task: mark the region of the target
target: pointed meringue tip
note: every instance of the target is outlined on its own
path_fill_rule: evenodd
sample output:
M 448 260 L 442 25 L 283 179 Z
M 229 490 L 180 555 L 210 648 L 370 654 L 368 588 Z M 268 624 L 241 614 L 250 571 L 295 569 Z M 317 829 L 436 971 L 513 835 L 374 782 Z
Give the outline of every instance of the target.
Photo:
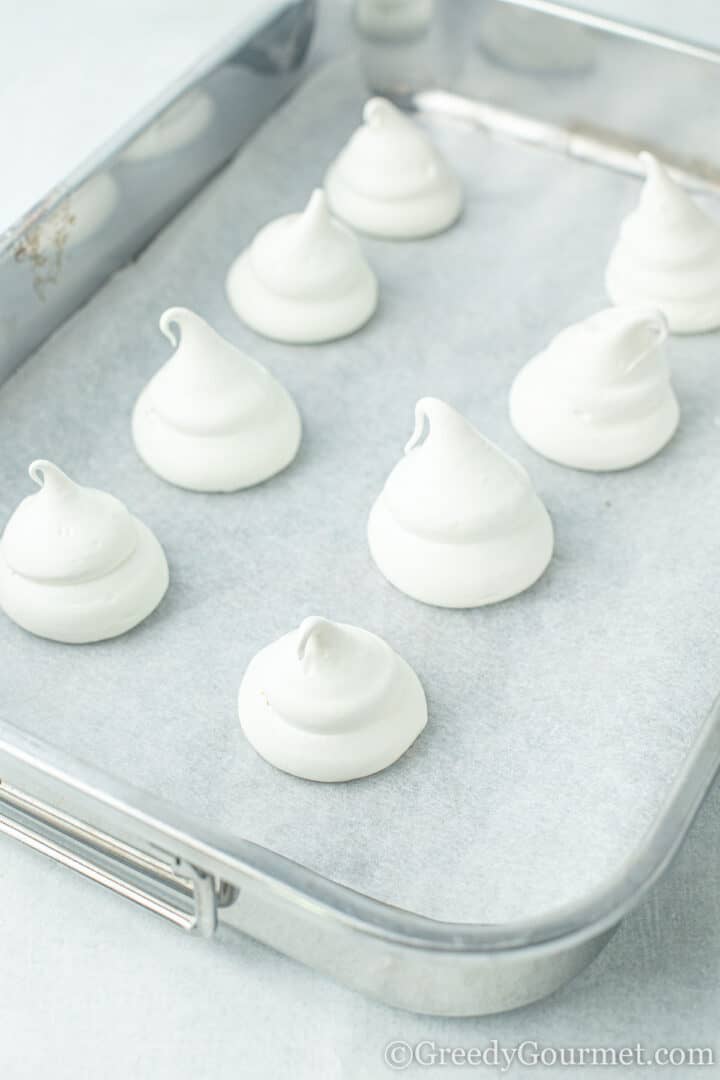
M 319 186 L 313 190 L 302 217 L 306 220 L 316 220 L 320 217 L 327 215 L 328 210 L 327 205 L 327 201 L 324 189 Z
M 415 408 L 415 426 L 411 437 L 404 447 L 405 455 L 416 447 L 421 440 L 427 424 L 428 433 L 435 422 L 450 419 L 459 417 L 454 409 L 442 400 L 434 397 L 425 397 L 417 401 Z
M 662 310 L 658 308 L 648 310 L 648 318 L 656 330 L 659 338 L 663 341 L 669 337 L 670 332 L 670 328 L 667 316 Z
M 442 411 L 447 410 L 452 410 L 452 407 L 437 397 L 427 396 L 418 400 L 416 404 L 416 410 L 421 409 L 427 414 L 428 410 L 432 411 L 438 409 Z
M 385 122 L 392 119 L 397 115 L 397 111 L 393 105 L 387 99 L 380 97 L 373 97 L 366 102 L 363 111 L 363 119 L 366 125 L 373 127 L 379 126 Z
M 640 202 L 648 208 L 656 207 L 662 209 L 663 213 L 670 213 L 676 216 L 692 214 L 697 224 L 706 216 L 693 201 L 685 187 L 671 172 L 669 166 L 648 152 L 643 152 L 639 157 L 646 170 L 646 180 L 641 193 Z
M 39 459 L 32 462 L 28 469 L 29 476 L 40 488 L 49 492 L 59 493 L 72 489 L 77 485 L 55 464 L 45 459 Z
M 321 629 L 334 626 L 334 624 L 325 618 L 318 616 L 311 616 L 304 619 L 300 625 L 297 632 L 296 649 L 298 660 L 302 661 L 304 659 L 307 647 L 312 637 Z
M 199 317 L 189 309 L 180 306 L 176 306 L 168 309 L 162 314 L 159 320 L 159 328 L 168 341 L 176 348 L 179 343 L 180 337 L 172 328 L 173 326 L 177 327 L 181 334 L 188 323 L 199 320 Z
M 659 159 L 649 151 L 642 151 L 638 154 L 638 158 L 644 169 L 647 174 L 657 171 L 664 171 Z
M 312 193 L 305 207 L 295 219 L 294 234 L 297 240 L 301 243 L 305 242 L 306 238 L 320 232 L 328 227 L 332 220 L 328 207 L 326 195 L 323 188 L 317 187 Z
M 670 333 L 667 318 L 661 309 L 652 307 L 624 307 L 620 306 L 617 310 L 624 316 L 623 327 L 629 329 L 638 326 L 644 326 L 656 332 L 658 336 L 666 336 Z
M 580 350 L 588 349 L 595 362 L 604 366 L 607 376 L 616 377 L 620 372 L 629 373 L 665 342 L 669 332 L 666 318 L 660 310 L 651 307 L 627 305 L 620 305 L 600 310 L 582 322 L 570 327 L 565 331 L 567 344 L 577 348 L 575 333 L 580 333 Z M 563 338 L 562 333 L 556 340 Z
M 646 150 L 637 155 L 645 171 L 647 183 L 653 186 L 676 189 L 677 185 L 669 173 L 667 165 L 654 155 Z
M 649 348 L 654 348 L 665 339 L 668 333 L 667 321 L 661 311 L 650 308 L 618 307 L 615 310 L 615 318 L 608 328 L 608 341 L 610 345 L 616 344 L 621 347 L 626 343 L 630 344 L 644 342 L 645 348 L 641 347 L 633 358 L 633 364 L 639 361 Z M 638 336 L 641 332 L 644 336 L 641 340 Z

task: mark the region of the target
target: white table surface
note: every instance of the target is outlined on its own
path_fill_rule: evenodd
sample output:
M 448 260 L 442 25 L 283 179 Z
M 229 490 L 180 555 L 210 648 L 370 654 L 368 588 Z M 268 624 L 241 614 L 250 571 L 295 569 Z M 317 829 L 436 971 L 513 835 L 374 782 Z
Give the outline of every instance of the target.
M 715 788 L 671 871 L 627 920 L 598 959 L 570 985 L 544 1001 L 508 1014 L 489 1018 L 449 1020 L 411 1015 L 370 1001 L 251 940 L 234 934 L 209 943 L 189 936 L 11 842 L 0 841 L 0 937 L 3 967 L 0 982 L 0 1075 L 11 1080 L 338 1080 L 373 1080 L 393 1074 L 383 1065 L 382 1050 L 390 1040 L 433 1040 L 443 1046 L 486 1046 L 492 1039 L 509 1048 L 529 1038 L 547 1046 L 714 1046 L 720 1059 L 720 880 L 717 838 L 720 825 L 720 789 Z M 617 1070 L 623 1077 L 720 1076 L 718 1067 L 694 1071 L 646 1067 Z M 453 1075 L 455 1070 L 417 1067 L 405 1075 Z M 537 1075 L 576 1078 L 574 1070 L 539 1069 Z M 468 1069 L 458 1074 L 492 1076 L 498 1073 Z M 526 1075 L 527 1070 L 512 1070 L 506 1076 Z
M 24 4 L 11 0 L 0 3 L 0 120 L 4 150 L 0 172 L 0 233 L 103 146 L 110 136 L 141 114 L 163 92 L 229 36 L 259 24 L 265 13 L 279 7 L 278 0 L 180 0 L 113 0 L 96 4 L 93 0 L 37 0 Z
M 713 1046 L 720 1061 L 720 876 L 717 839 L 720 826 L 720 789 L 713 790 L 675 864 L 641 907 L 628 918 L 602 955 L 568 987 L 543 1002 L 503 1016 L 465 1020 L 442 1020 L 406 1014 L 371 1002 L 251 940 L 223 933 L 212 943 L 191 938 L 8 840 L 0 839 L 0 1075 L 11 1080 L 188 1080 L 376 1078 L 391 1074 L 383 1064 L 382 1049 L 391 1039 L 432 1040 L 443 1046 L 484 1046 L 494 1039 L 508 1048 L 529 1038 L 548 1046 L 580 1045 Z M 124 2 L 122 19 L 108 16 L 109 5 L 91 5 L 85 0 L 55 6 L 46 1 L 4 11 L 0 39 L 0 112 L 12 146 L 34 124 L 47 124 L 45 139 L 22 140 L 23 160 L 18 168 L 3 155 L 1 212 L 23 205 L 29 190 L 23 179 L 54 167 L 67 148 L 51 134 L 46 108 L 51 80 L 57 110 L 57 71 L 50 73 L 64 47 L 74 63 L 63 63 L 63 90 L 85 96 L 84 122 L 92 138 L 99 137 L 99 111 L 88 92 L 99 57 L 92 51 L 97 40 L 111 41 L 116 73 L 106 94 L 117 109 L 131 90 L 153 94 L 174 67 L 177 72 L 195 56 L 201 34 L 209 47 L 243 6 L 223 0 Z M 720 45 L 720 10 L 715 2 L 677 3 L 661 5 L 668 31 L 690 11 L 696 19 L 687 36 L 712 35 Z M 612 13 L 648 18 L 660 5 L 650 0 L 603 0 Z M 139 35 L 156 42 L 151 63 L 144 69 L 119 63 L 124 51 L 136 48 Z M 620 1069 L 622 1076 L 720 1075 L 720 1065 L 701 1071 L 643 1068 Z M 41 60 L 48 79 L 38 82 L 26 64 L 29 53 L 10 44 L 33 31 L 33 65 Z M 29 88 L 26 111 L 12 118 L 3 108 L 20 87 Z M 406 1075 L 447 1074 L 448 1070 L 414 1067 Z M 330 23 L 341 17 L 339 6 L 325 0 Z M 539 1075 L 574 1076 L 571 1070 L 540 1069 Z M 475 1075 L 500 1075 L 494 1071 L 465 1070 Z

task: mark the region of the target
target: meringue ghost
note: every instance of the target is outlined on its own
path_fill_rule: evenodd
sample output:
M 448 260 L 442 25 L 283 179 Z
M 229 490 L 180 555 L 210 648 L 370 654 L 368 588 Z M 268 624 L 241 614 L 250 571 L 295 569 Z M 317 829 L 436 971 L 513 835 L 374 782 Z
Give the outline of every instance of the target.
M 609 261 L 606 274 L 606 287 L 612 303 L 659 308 L 665 314 L 671 331 L 679 333 L 698 333 L 720 326 L 720 225 L 697 206 L 686 192 L 673 181 L 658 160 L 648 153 L 641 153 L 640 158 L 647 171 L 647 178 L 638 206 L 623 222 L 617 242 Z
M 405 449 L 405 456 L 392 471 L 369 516 L 368 535 L 371 554 L 380 571 L 394 586 L 417 600 L 442 607 L 463 608 L 495 603 L 529 588 L 542 574 L 551 560 L 554 528 L 524 469 L 483 436 L 457 411 L 436 398 L 424 398 L 417 403 L 415 430 Z M 421 441 L 426 422 L 428 430 L 425 440 Z
M 381 237 L 395 239 L 413 239 L 425 237 L 447 229 L 459 216 L 462 206 L 462 192 L 460 184 L 444 160 L 417 125 L 384 98 L 373 98 L 366 103 L 363 114 L 364 123 L 353 135 L 326 174 L 325 187 L 330 208 L 335 215 L 360 231 Z
M 67 643 L 94 642 L 122 634 L 146 618 L 158 606 L 168 586 L 168 567 L 162 548 L 151 531 L 128 511 L 122 502 L 105 492 L 76 484 L 52 462 L 39 460 L 32 463 L 28 472 L 41 490 L 23 500 L 12 515 L 0 540 L 0 606 L 13 621 L 36 635 Z
M 378 289 L 376 278 L 365 260 L 356 236 L 329 215 L 324 191 L 316 188 L 304 212 L 279 218 L 262 228 L 251 244 L 232 264 L 226 282 L 228 297 L 238 316 L 256 331 L 270 338 L 290 343 L 318 343 L 348 335 L 367 322 L 377 307 Z
M 239 712 L 242 729 L 254 749 L 275 767 L 304 779 L 329 782 L 345 781 L 369 775 L 394 763 L 413 743 L 427 722 L 427 706 L 424 692 L 416 673 L 385 641 L 364 629 L 311 616 L 294 630 L 260 651 L 249 664 L 239 690 Z
M 178 307 L 167 310 L 160 319 L 160 329 L 177 350 L 143 389 L 136 403 L 132 420 L 133 439 L 139 456 L 158 476 L 185 489 L 207 492 L 230 492 L 256 484 L 285 468 L 296 456 L 301 437 L 301 422 L 297 408 L 287 391 L 265 368 L 225 340 L 200 317 L 188 309 Z M 173 324 L 179 329 L 179 343 L 172 330 Z
M 518 373 L 510 393 L 510 416 L 515 430 L 531 447 L 548 458 L 568 466 L 591 470 L 616 470 L 633 466 L 655 455 L 672 438 L 678 424 L 679 408 L 670 381 L 670 372 L 664 347 L 668 334 L 667 322 L 661 312 L 619 307 L 603 310 L 562 332 Z

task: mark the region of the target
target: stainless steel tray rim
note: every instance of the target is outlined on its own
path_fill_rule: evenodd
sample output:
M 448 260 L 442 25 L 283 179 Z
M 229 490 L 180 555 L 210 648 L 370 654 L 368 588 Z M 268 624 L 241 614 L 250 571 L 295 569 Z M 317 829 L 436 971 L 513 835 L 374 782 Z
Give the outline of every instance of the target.
M 552 910 L 537 918 L 490 924 L 442 921 L 408 911 L 361 893 L 256 843 L 207 830 L 202 837 L 193 836 L 191 826 L 172 806 L 84 764 L 64 762 L 57 751 L 0 719 L 0 779 L 9 770 L 13 784 L 48 782 L 61 800 L 73 798 L 107 813 L 114 822 L 133 822 L 132 832 L 163 854 L 171 852 L 239 890 L 241 902 L 243 886 L 251 880 L 290 902 L 312 907 L 316 913 L 361 933 L 405 948 L 467 954 L 529 949 L 536 951 L 560 941 L 569 944 L 589 940 L 616 926 L 661 876 L 681 843 L 720 766 L 720 699 L 716 700 L 662 808 L 634 851 L 604 884 L 585 897 Z

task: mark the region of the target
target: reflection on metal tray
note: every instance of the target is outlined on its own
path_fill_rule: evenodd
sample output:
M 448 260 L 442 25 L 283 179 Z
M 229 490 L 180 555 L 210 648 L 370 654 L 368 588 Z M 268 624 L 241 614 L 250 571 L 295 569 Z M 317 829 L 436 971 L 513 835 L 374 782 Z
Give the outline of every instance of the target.
M 570 5 L 534 0 L 466 0 L 434 5 L 419 0 L 388 9 L 380 0 L 356 0 L 356 24 L 363 62 L 371 88 L 427 110 L 437 110 L 477 125 L 501 137 L 514 138 L 585 160 L 640 175 L 637 152 L 648 148 L 674 166 L 677 176 L 698 189 L 720 190 L 720 156 L 709 134 L 717 125 L 720 80 L 720 51 L 587 13 Z M 398 18 L 382 18 L 388 10 L 405 12 L 405 27 Z
M 362 561 L 363 509 L 400 446 L 418 382 L 431 377 L 441 392 L 464 392 L 491 435 L 507 441 L 501 406 L 509 372 L 572 306 L 566 278 L 556 277 L 553 301 L 513 282 L 522 300 L 502 296 L 501 262 L 495 282 L 483 261 L 477 287 L 442 324 L 443 285 L 428 262 L 413 326 L 406 316 L 419 248 L 373 243 L 367 247 L 389 289 L 377 323 L 342 345 L 296 352 L 248 337 L 242 341 L 287 382 L 308 414 L 307 447 L 294 471 L 241 503 L 170 491 L 141 469 L 125 436 L 132 396 L 165 354 L 150 331 L 138 339 L 117 319 L 97 359 L 71 353 L 62 372 L 52 367 L 52 348 L 31 359 L 0 392 L 8 433 L 19 435 L 4 457 L 2 513 L 21 491 L 20 466 L 41 423 L 31 401 L 44 392 L 43 433 L 63 439 L 63 464 L 106 470 L 107 483 L 143 516 L 156 516 L 171 541 L 177 585 L 163 611 L 140 632 L 82 653 L 36 641 L 2 625 L 12 664 L 29 660 L 37 684 L 14 693 L 12 715 L 0 721 L 0 831 L 185 928 L 209 935 L 218 919 L 392 1004 L 438 1014 L 474 1014 L 512 1008 L 553 991 L 588 963 L 673 857 L 720 762 L 720 709 L 697 721 L 714 676 L 709 647 L 678 639 L 673 680 L 657 686 L 654 640 L 623 621 L 648 565 L 635 546 L 609 598 L 620 615 L 605 614 L 594 593 L 596 618 L 583 622 L 583 608 L 557 649 L 574 645 L 582 686 L 563 715 L 549 691 L 554 642 L 544 619 L 554 612 L 553 633 L 567 625 L 561 585 L 572 577 L 587 530 L 595 532 L 595 559 L 611 550 L 643 493 L 636 474 L 595 483 L 527 456 L 523 459 L 559 514 L 564 546 L 549 588 L 483 615 L 434 612 L 392 595 Z M 632 767 L 615 776 L 624 761 L 606 758 L 604 775 L 584 777 L 591 795 L 625 804 L 635 830 L 642 823 L 633 808 L 653 752 L 666 758 L 644 829 L 622 839 L 623 859 L 565 902 L 503 921 L 421 916 L 380 888 L 386 901 L 328 879 L 348 848 L 363 856 L 353 870 L 371 878 L 377 854 L 358 827 L 383 800 L 389 798 L 385 821 L 406 842 L 395 883 L 425 867 L 428 893 L 441 894 L 440 872 L 413 843 L 412 820 L 451 806 L 456 787 L 458 813 L 495 774 L 537 796 L 552 774 L 551 800 L 577 808 L 583 799 L 557 771 L 534 779 L 533 766 L 551 767 L 556 739 L 566 761 L 603 751 L 602 722 L 589 729 L 590 682 L 626 668 L 603 638 L 618 625 L 643 667 L 644 682 L 618 685 L 615 722 L 646 725 L 621 746 Z M 231 695 L 246 658 L 271 635 L 306 613 L 305 579 L 313 595 L 348 607 L 328 614 L 370 623 L 416 662 L 431 694 L 431 721 L 415 751 L 383 777 L 330 791 L 272 774 L 238 736 Z M 358 104 L 344 68 L 338 70 L 338 116 L 325 91 L 323 120 L 296 152 L 292 176 L 263 171 L 264 191 L 248 183 L 251 168 L 273 160 L 248 144 L 246 155 L 127 273 L 140 275 L 131 290 L 144 320 L 156 315 L 162 290 L 153 274 L 207 242 L 207 206 L 228 215 L 240 184 L 247 204 L 244 219 L 214 236 L 193 281 L 182 279 L 207 316 L 236 339 L 241 335 L 219 293 L 228 258 L 270 211 L 295 204 L 318 162 L 347 130 Z M 597 171 L 511 145 L 494 148 L 478 135 L 450 130 L 448 150 L 466 145 L 465 178 L 472 199 L 466 225 L 479 253 L 507 239 L 531 287 L 539 278 L 538 253 L 522 231 L 522 206 L 549 193 L 571 205 L 577 190 L 598 194 L 596 217 L 613 221 L 630 182 L 618 176 L 595 181 Z M 333 544 L 328 547 L 327 519 L 294 518 L 280 555 L 292 553 L 303 571 L 270 596 L 263 572 L 237 596 L 222 590 L 203 607 L 202 589 L 216 584 L 193 554 L 200 538 L 226 550 L 227 536 L 193 532 L 204 513 L 241 539 L 305 482 L 328 500 L 338 484 L 331 465 L 345 439 L 358 491 L 344 490 L 356 517 L 333 516 Z M 676 487 L 714 421 L 700 390 L 703 342 L 683 342 L 679 387 L 690 418 L 676 446 L 643 473 L 655 492 Z M 187 667 L 187 655 L 164 657 L 157 640 L 195 622 L 213 643 L 209 614 L 225 643 L 215 659 L 228 684 L 198 668 L 163 713 L 161 696 L 144 714 L 138 708 L 153 664 L 172 684 Z M 476 829 L 461 839 L 469 850 L 463 892 L 477 895 L 471 875 L 484 869 L 483 888 L 511 891 L 527 884 L 524 838 L 516 834 L 517 865 L 482 866 L 499 854 L 503 822 L 483 805 Z M 58 701 L 54 688 L 70 661 L 96 671 L 87 700 Z M 522 624 L 537 630 L 520 708 L 504 691 L 522 654 Z M 452 627 L 481 646 L 479 663 L 448 672 L 456 640 L 438 641 Z M 299 846 L 298 817 L 327 849 L 306 860 L 324 873 L 271 850 Z M 585 282 L 588 263 L 572 244 L 575 221 L 563 233 L 571 275 Z M 516 828 L 540 836 L 539 802 L 525 808 L 519 797 Z M 444 275 L 461 261 L 459 230 L 442 241 Z M 409 73 L 395 89 L 468 91 L 453 81 L 415 83 Z M 337 598 L 328 579 L 345 567 L 358 596 Z M 91 304 L 83 314 L 90 333 L 104 326 L 108 308 Z M 589 823 L 579 839 L 599 858 L 605 837 Z M 308 577 L 308 545 L 324 552 L 323 579 Z M 478 319 L 492 327 L 514 321 L 512 337 L 489 338 Z M 457 762 L 452 737 L 461 718 L 466 761 Z M 263 816 L 276 826 L 261 845 L 239 837 L 260 834 Z M 379 413 L 384 422 L 368 453 L 362 448 Z M 462 703 L 468 689 L 478 693 L 477 716 Z M 510 83 L 514 64 L 497 65 L 497 42 L 491 61 Z M 700 486 L 710 463 L 704 458 L 690 478 Z M 554 847 L 546 876 L 562 879 Z M 491 105 L 514 110 L 517 101 L 499 95 Z M 116 279 L 105 297 L 129 295 Z M 72 394 L 73 379 L 83 380 L 84 401 Z M 431 328 L 448 336 L 427 348 Z M 128 671 L 136 671 L 138 688 L 124 686 Z M 121 715 L 112 712 L 117 691 L 123 691 Z M 81 322 L 63 333 L 71 346 Z M 272 816 L 286 807 L 285 830 Z M 567 883 L 550 880 L 549 898 Z M 666 616 L 652 630 L 670 632 Z M 576 533 L 566 505 L 579 514 Z M 115 684 L 99 685 L 112 668 Z M 171 756 L 177 743 L 186 766 Z M 248 544 L 250 562 L 263 554 Z M 618 518 L 604 514 L 614 500 Z M 350 878 L 348 858 L 338 876 Z M 482 218 L 483 199 L 494 217 Z M 90 373 L 101 364 L 102 383 Z
M 0 381 L 70 315 L 116 270 L 139 252 L 278 105 L 299 80 L 313 27 L 315 0 L 290 0 L 278 4 L 278 13 L 248 41 L 244 35 L 202 60 L 182 87 L 174 87 L 158 105 L 154 119 L 136 124 L 114 136 L 103 150 L 0 237 Z

